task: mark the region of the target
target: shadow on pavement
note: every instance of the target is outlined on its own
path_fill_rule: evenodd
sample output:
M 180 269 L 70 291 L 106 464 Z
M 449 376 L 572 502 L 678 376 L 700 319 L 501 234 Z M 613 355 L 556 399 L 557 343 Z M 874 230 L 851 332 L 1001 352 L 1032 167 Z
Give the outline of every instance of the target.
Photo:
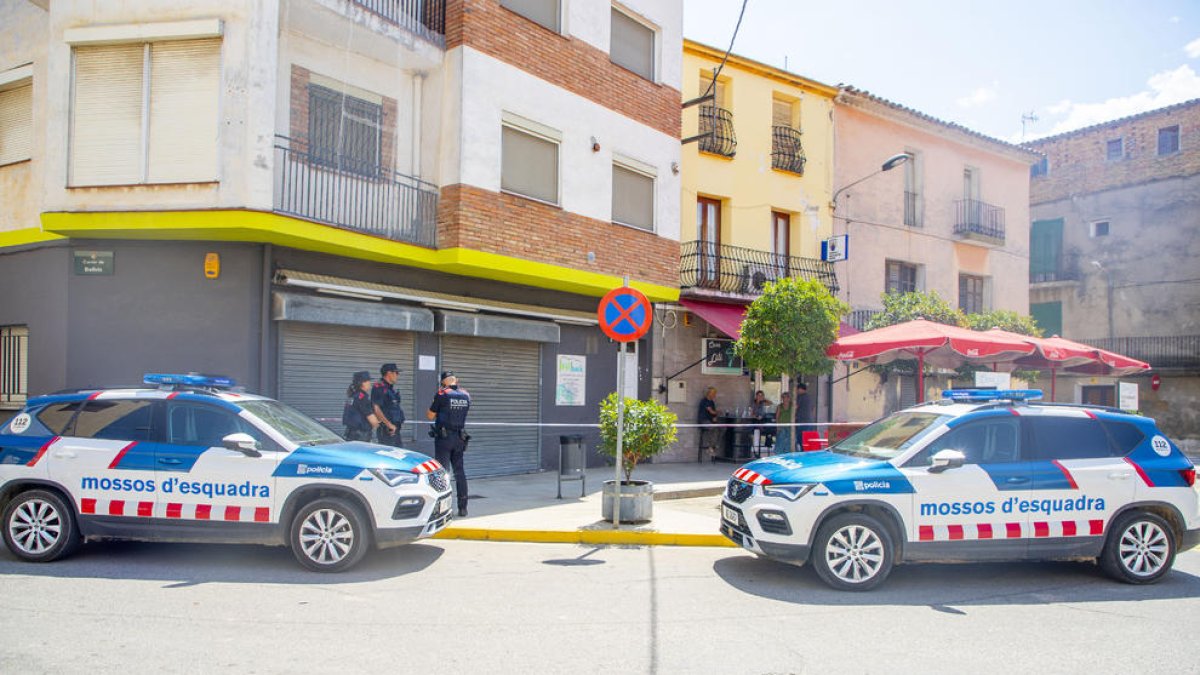
M 343 573 L 317 573 L 302 568 L 288 548 L 248 545 L 191 544 L 126 542 L 98 542 L 84 545 L 73 556 L 51 563 L 27 563 L 18 560 L 0 547 L 0 575 L 23 575 L 59 578 L 133 579 L 168 582 L 166 588 L 186 587 L 207 583 L 306 584 L 332 585 L 389 579 L 421 571 L 436 562 L 445 551 L 440 547 L 423 543 L 372 551 L 355 567 Z
M 719 577 L 736 589 L 749 594 L 795 604 L 823 606 L 925 606 L 949 614 L 968 614 L 963 608 L 993 606 L 1034 605 L 1063 602 L 1129 602 L 1200 597 L 1200 577 L 1176 568 L 1157 584 L 1140 586 L 1121 583 L 1110 579 L 1092 562 L 1042 562 L 902 565 L 895 567 L 887 580 L 874 590 L 865 592 L 836 591 L 826 586 L 809 566 L 800 567 L 744 555 L 733 555 L 716 561 L 712 567 Z

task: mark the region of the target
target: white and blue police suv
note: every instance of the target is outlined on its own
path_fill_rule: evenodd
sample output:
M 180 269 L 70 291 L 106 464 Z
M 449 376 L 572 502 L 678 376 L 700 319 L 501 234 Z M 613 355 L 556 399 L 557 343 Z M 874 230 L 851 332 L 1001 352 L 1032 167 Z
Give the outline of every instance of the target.
M 1130 583 L 1152 583 L 1168 573 L 1177 552 L 1200 543 L 1200 503 L 1193 464 L 1157 427 L 1154 420 L 1109 408 L 1039 403 L 1040 390 L 949 390 L 942 401 L 916 406 L 878 420 L 825 451 L 785 454 L 752 461 L 735 471 L 723 496 L 721 530 L 728 539 L 761 556 L 798 565 L 810 562 L 821 579 L 838 590 L 869 590 L 883 581 L 897 563 L 925 561 L 1001 561 L 1043 559 L 1096 559 L 1111 576 Z
M 85 540 L 114 539 L 186 542 L 242 542 L 289 546 L 300 563 L 311 570 L 343 571 L 360 561 L 369 548 L 398 545 L 436 534 L 451 518 L 451 494 L 446 470 L 424 454 L 361 442 L 347 442 L 297 410 L 269 398 L 232 391 L 233 382 L 225 378 L 191 375 L 149 374 L 144 388 L 91 390 L 32 398 L 20 413 L 0 427 L 0 502 L 4 543 L 14 555 L 26 561 L 50 561 L 63 557 Z

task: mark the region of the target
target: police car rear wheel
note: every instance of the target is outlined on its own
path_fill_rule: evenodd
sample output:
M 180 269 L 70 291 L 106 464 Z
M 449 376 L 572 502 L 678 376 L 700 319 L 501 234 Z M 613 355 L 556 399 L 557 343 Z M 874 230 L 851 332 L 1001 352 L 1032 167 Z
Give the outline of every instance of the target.
M 1174 534 L 1168 522 L 1153 513 L 1134 513 L 1121 518 L 1111 530 L 1100 560 L 1101 566 L 1109 575 L 1121 581 L 1136 584 L 1154 583 L 1163 577 L 1171 568 L 1176 552 Z
M 291 527 L 290 546 L 298 561 L 311 570 L 323 572 L 340 572 L 358 563 L 367 552 L 369 535 L 365 521 L 358 509 L 345 500 L 335 498 L 319 499 L 304 506 L 297 514 Z
M 833 517 L 824 523 L 818 531 L 813 559 L 813 565 L 819 577 L 827 584 L 836 589 L 852 591 L 867 591 L 883 582 L 890 573 L 894 560 L 894 549 L 891 537 L 885 527 L 873 517 L 856 513 L 845 513 Z
M 17 557 L 30 562 L 49 562 L 70 554 L 79 544 L 78 532 L 71 510 L 60 496 L 50 491 L 33 490 L 18 495 L 5 507 L 3 517 L 3 535 L 6 545 Z

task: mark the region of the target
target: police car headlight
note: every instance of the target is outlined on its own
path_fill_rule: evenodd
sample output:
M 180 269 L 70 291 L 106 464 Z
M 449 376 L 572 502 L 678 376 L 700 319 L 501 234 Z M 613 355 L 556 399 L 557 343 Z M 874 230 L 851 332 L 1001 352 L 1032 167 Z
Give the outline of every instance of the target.
M 420 479 L 420 475 L 407 471 L 392 469 L 371 469 L 371 472 L 380 480 L 392 487 L 408 484 L 414 484 L 418 483 Z
M 790 501 L 795 501 L 809 492 L 815 487 L 815 484 L 771 484 L 762 486 L 763 495 L 767 497 L 774 497 L 786 499 Z

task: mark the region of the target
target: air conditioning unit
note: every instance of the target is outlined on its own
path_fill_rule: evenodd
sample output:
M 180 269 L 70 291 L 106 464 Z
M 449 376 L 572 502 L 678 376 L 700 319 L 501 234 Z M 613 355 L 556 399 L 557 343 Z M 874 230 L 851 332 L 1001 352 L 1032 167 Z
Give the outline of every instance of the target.
M 743 292 L 752 293 L 761 293 L 768 282 L 774 281 L 783 275 L 777 267 L 771 265 L 756 263 L 749 263 L 745 265 Z

